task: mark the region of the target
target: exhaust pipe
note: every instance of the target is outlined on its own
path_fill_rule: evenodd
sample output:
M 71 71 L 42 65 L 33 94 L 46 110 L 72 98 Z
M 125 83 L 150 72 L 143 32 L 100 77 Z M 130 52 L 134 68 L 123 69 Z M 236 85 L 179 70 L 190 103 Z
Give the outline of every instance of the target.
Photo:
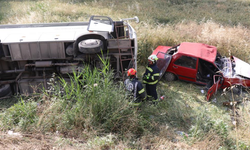
M 121 19 L 121 21 L 134 20 L 135 20 L 136 23 L 139 23 L 139 19 L 136 15 L 134 18 L 127 18 Z

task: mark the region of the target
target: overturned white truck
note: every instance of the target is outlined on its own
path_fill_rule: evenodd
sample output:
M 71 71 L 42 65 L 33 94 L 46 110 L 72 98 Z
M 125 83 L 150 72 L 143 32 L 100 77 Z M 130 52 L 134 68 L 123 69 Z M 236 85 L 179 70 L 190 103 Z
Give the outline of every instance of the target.
M 84 69 L 84 65 L 87 64 L 96 67 L 103 66 L 99 56 L 106 58 L 110 61 L 110 67 L 114 70 L 115 78 L 124 78 L 126 69 L 133 67 L 137 67 L 136 59 L 137 57 L 137 37 L 134 29 L 128 22 L 128 20 L 132 20 L 139 21 L 137 17 L 123 19 L 119 21 L 114 21 L 110 18 L 105 16 L 91 16 L 89 22 L 52 23 L 42 24 L 31 24 L 9 25 L 0 25 L 0 98 L 6 97 L 15 93 L 28 94 L 35 92 L 33 87 L 48 87 L 47 83 L 52 74 L 55 73 L 67 78 L 69 74 L 80 69 Z

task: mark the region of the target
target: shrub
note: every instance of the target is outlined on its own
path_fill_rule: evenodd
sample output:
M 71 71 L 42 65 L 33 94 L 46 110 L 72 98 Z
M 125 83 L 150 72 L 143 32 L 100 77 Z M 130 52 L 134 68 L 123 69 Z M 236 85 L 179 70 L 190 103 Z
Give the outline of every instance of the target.
M 1 116 L 3 128 L 8 129 L 13 129 L 16 127 L 17 127 L 16 129 L 21 129 L 19 130 L 28 131 L 32 129 L 28 127 L 34 126 L 34 124 L 37 120 L 38 118 L 36 115 L 36 113 L 37 103 L 33 101 L 27 101 L 25 102 L 21 97 L 21 100 L 5 111 L 5 113 Z

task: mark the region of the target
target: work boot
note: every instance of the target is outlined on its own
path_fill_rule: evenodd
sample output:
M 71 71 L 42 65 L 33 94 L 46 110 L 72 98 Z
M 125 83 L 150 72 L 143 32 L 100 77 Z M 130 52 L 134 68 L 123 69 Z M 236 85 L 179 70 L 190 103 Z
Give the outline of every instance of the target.
M 159 101 L 157 98 L 156 100 L 152 100 L 152 102 L 155 106 L 156 105 L 160 102 Z
M 147 101 L 149 102 L 151 102 L 155 99 L 151 96 L 147 96 Z

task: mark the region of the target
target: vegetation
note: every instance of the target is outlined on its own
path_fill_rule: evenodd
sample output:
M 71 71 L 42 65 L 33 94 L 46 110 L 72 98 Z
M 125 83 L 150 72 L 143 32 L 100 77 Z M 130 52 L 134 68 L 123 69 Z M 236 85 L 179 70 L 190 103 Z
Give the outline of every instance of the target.
M 178 82 L 167 83 L 162 80 L 158 85 L 158 95 L 166 95 L 166 100 L 155 106 L 145 103 L 140 110 L 130 107 L 121 83 L 112 81 L 112 71 L 105 69 L 108 64 L 104 61 L 104 69 L 91 71 L 87 68 L 84 72 L 75 73 L 71 78 L 71 82 L 58 78 L 52 78 L 50 91 L 46 91 L 41 95 L 37 95 L 33 97 L 17 97 L 18 101 L 13 100 L 6 105 L 6 100 L 1 100 L 1 115 L 0 128 L 3 133 L 9 130 L 17 132 L 29 133 L 46 135 L 52 133 L 61 137 L 55 141 L 57 148 L 62 148 L 66 145 L 72 145 L 71 149 L 78 149 L 82 148 L 89 149 L 221 149 L 249 149 L 250 143 L 250 119 L 248 99 L 234 94 L 230 91 L 220 91 L 213 97 L 211 102 L 205 102 L 205 95 L 201 93 L 202 87 L 188 83 Z M 250 30 L 249 13 L 250 0 L 161 0 L 153 1 L 149 0 L 139 1 L 129 0 L 125 1 L 119 0 L 114 1 L 100 0 L 59 0 L 37 1 L 20 0 L 4 1 L 0 0 L 0 24 L 38 23 L 80 21 L 87 21 L 91 15 L 106 15 L 112 17 L 114 20 L 136 16 L 140 18 L 140 24 L 131 23 L 137 32 L 139 51 L 138 58 L 140 65 L 138 71 L 141 78 L 147 58 L 158 45 L 175 45 L 183 41 L 200 42 L 217 46 L 220 53 L 228 56 L 232 54 L 250 63 L 249 45 L 250 41 L 249 34 Z M 223 106 L 223 102 L 236 99 L 243 102 L 235 110 Z M 72 140 L 73 136 L 77 141 Z M 2 136 L 0 142 L 3 143 Z

